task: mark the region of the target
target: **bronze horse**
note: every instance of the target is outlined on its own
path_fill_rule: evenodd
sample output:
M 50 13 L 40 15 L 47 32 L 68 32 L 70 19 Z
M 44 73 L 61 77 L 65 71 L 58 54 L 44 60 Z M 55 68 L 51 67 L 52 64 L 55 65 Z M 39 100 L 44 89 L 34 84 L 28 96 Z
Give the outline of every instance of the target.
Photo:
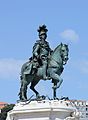
M 61 77 L 60 76 L 63 71 L 64 67 L 63 69 L 63 64 L 64 66 L 67 62 L 68 58 L 68 51 L 69 53 L 68 45 L 64 44 L 61 43 L 61 44 L 56 47 L 52 53 L 48 60 L 48 63 L 47 74 L 52 81 L 53 85 L 54 93 L 54 99 L 56 99 L 56 89 L 60 87 L 60 86 L 63 81 Z M 27 71 L 27 68 L 30 64 L 30 62 L 25 62 L 27 63 L 24 63 L 21 69 L 21 86 L 19 96 L 20 100 L 27 100 L 27 87 L 29 84 L 30 83 L 31 83 L 30 87 L 31 91 L 32 89 L 36 95 L 37 99 L 40 96 L 38 91 L 36 91 L 34 87 L 36 86 L 41 79 L 43 79 L 43 70 L 42 66 L 39 67 L 36 73 L 32 74 L 25 74 L 25 71 Z

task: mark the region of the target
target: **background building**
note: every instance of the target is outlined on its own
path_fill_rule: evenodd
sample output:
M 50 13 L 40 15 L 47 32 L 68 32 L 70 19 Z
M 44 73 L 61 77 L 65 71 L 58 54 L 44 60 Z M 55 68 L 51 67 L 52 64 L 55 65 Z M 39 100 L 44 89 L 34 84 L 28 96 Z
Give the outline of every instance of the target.
M 73 104 L 74 102 L 75 107 L 77 108 L 80 113 L 80 120 L 88 120 L 88 101 L 78 100 L 70 100 Z
M 1 114 L 1 109 L 7 105 L 8 105 L 8 103 L 2 102 L 0 102 L 0 112 Z

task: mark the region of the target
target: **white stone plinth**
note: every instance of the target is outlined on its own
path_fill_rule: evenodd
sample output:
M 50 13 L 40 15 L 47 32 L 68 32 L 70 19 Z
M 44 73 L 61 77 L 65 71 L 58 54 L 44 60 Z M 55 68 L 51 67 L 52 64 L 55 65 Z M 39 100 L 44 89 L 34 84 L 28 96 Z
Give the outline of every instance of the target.
M 70 101 L 60 100 L 43 100 L 41 101 L 31 101 L 30 103 L 26 102 L 21 102 L 17 103 L 13 109 L 14 110 L 12 110 L 9 112 L 6 120 L 69 120 L 71 119 L 68 119 L 71 114 L 75 112 L 76 112 L 76 108 L 74 106 Z M 77 120 L 73 117 L 72 117 L 73 119 L 72 120 Z

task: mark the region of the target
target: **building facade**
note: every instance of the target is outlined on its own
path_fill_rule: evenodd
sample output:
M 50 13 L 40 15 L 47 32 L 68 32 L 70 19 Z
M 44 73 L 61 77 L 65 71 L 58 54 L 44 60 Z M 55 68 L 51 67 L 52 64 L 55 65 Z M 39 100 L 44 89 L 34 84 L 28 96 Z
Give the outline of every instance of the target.
M 75 106 L 80 114 L 80 120 L 88 120 L 88 101 L 78 100 L 69 100 L 73 103 L 74 103 Z

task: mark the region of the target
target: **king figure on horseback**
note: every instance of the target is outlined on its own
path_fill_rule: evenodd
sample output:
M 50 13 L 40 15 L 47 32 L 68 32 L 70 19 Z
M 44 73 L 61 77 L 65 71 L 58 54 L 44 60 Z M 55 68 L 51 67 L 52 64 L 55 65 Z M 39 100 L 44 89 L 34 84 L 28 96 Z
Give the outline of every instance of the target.
M 33 56 L 32 61 L 30 65 L 30 68 L 29 69 L 33 70 L 31 66 L 35 67 L 35 71 L 36 69 L 37 71 L 38 67 L 42 67 L 43 69 L 43 77 L 45 80 L 50 78 L 47 76 L 47 65 L 49 64 L 47 64 L 49 56 L 51 55 L 52 51 L 50 47 L 49 48 L 49 44 L 46 40 L 47 36 L 47 31 L 49 30 L 47 30 L 45 25 L 41 25 L 43 26 L 40 26 L 38 30 L 39 34 L 39 36 L 40 40 L 37 40 L 33 47 L 33 52 L 32 50 Z M 36 65 L 37 63 L 37 67 Z
M 36 94 L 36 98 L 40 98 L 41 97 L 39 93 L 35 88 L 35 87 L 41 79 L 46 80 L 52 80 L 53 86 L 53 98 L 56 99 L 56 91 L 61 85 L 63 81 L 63 79 L 59 76 L 62 74 L 64 67 L 68 60 L 68 51 L 69 53 L 68 45 L 62 43 L 59 45 L 52 51 L 50 47 L 48 42 L 46 41 L 47 35 L 47 30 L 45 25 L 41 25 L 38 30 L 39 34 L 39 40 L 37 40 L 33 47 L 33 52 L 32 50 L 33 55 L 30 59 L 29 57 L 29 61 L 28 61 L 22 65 L 21 72 L 21 85 L 19 95 L 20 100 L 27 100 L 27 87 L 31 82 L 30 89 Z

